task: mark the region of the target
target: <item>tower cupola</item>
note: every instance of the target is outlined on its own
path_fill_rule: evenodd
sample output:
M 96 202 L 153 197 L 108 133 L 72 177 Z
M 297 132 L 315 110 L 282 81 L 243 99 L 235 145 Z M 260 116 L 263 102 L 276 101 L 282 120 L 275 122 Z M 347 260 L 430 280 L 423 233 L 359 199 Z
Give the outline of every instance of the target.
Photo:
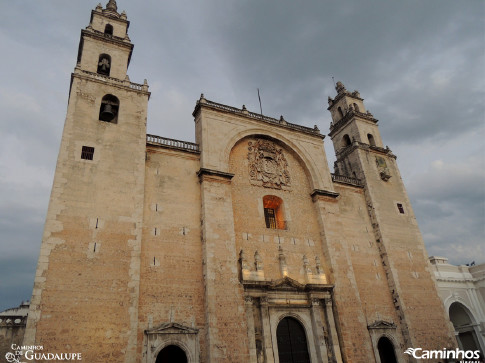
M 338 81 L 335 87 L 337 94 L 334 99 L 330 97 L 328 99 L 328 109 L 331 113 L 332 119 L 329 136 L 331 137 L 337 155 L 344 149 L 350 146 L 355 142 L 372 146 L 382 147 L 382 142 L 377 124 L 378 120 L 374 118 L 370 111 L 366 110 L 363 99 L 357 90 L 351 92 L 346 89 L 342 82 Z

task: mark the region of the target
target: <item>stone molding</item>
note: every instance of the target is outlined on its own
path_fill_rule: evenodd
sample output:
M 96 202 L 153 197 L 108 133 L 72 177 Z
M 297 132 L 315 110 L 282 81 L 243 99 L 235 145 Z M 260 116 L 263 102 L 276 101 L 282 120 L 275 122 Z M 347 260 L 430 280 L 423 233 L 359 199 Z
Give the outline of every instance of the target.
M 311 194 L 310 194 L 311 196 L 314 200 L 319 198 L 320 197 L 329 197 L 334 199 L 338 197 L 340 194 L 336 192 L 324 190 L 316 189 L 315 188 Z
M 92 72 L 80 69 L 79 67 L 76 67 L 74 71 L 71 75 L 71 88 L 73 78 L 76 77 L 84 80 L 88 80 L 99 83 L 105 85 L 107 84 L 113 87 L 119 88 L 125 91 L 129 91 L 133 92 L 142 93 L 146 95 L 150 98 L 151 93 L 148 90 L 148 85 L 133 83 L 127 80 L 123 81 L 119 79 L 102 75 Z
M 279 120 L 271 117 L 248 111 L 244 107 L 240 109 L 230 106 L 214 102 L 206 99 L 201 94 L 201 98 L 197 100 L 196 105 L 192 114 L 195 118 L 202 108 L 208 108 L 216 111 L 233 114 L 242 117 L 266 123 L 283 128 L 315 136 L 321 139 L 325 139 L 325 135 L 321 134 L 320 131 L 316 125 L 312 128 L 307 127 L 296 124 L 290 123 L 282 118 Z
M 201 182 L 205 180 L 209 180 L 225 182 L 230 183 L 232 178 L 234 177 L 234 174 L 206 168 L 200 168 L 198 172 L 197 173 L 198 178 L 199 176 L 199 181 Z

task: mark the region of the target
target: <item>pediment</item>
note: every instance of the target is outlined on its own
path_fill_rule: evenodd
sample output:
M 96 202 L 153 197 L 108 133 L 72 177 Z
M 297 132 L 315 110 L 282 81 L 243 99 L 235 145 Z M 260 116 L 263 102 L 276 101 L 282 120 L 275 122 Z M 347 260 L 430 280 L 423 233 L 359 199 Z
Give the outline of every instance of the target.
M 397 326 L 394 323 L 381 320 L 377 321 L 375 321 L 375 322 L 369 325 L 368 324 L 368 329 L 396 329 Z
M 198 333 L 198 329 L 182 325 L 183 324 L 173 323 L 175 322 L 171 322 L 169 323 L 164 323 L 157 327 L 150 329 L 146 330 L 145 333 L 149 335 L 156 334 L 196 334 Z
M 293 279 L 287 276 L 283 278 L 275 281 L 271 284 L 271 289 L 282 290 L 304 290 L 306 286 Z

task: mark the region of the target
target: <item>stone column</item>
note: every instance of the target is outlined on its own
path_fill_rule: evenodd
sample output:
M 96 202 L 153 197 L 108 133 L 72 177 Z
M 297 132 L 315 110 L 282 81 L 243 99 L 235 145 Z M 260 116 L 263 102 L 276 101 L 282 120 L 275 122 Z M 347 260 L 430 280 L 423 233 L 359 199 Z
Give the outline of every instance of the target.
M 245 296 L 245 303 L 247 326 L 248 331 L 249 347 L 249 363 L 257 363 L 257 355 L 255 337 L 254 315 L 253 314 L 253 299 L 249 296 Z
M 322 322 L 321 316 L 321 312 L 320 299 L 312 298 L 311 301 L 311 312 L 312 326 L 315 348 L 317 353 L 317 357 L 319 362 L 328 363 L 328 358 L 324 335 L 324 326 Z
M 267 363 L 274 363 L 274 351 L 272 341 L 271 327 L 269 314 L 268 297 L 261 297 L 260 301 L 261 313 L 262 324 L 263 336 L 264 348 L 266 360 Z
M 202 224 L 203 265 L 205 296 L 206 340 L 206 361 L 211 363 L 238 362 L 249 361 L 249 351 L 246 318 L 242 285 L 239 283 L 235 242 L 234 223 L 231 192 L 231 182 L 232 174 L 206 169 L 200 169 L 198 173 L 201 185 L 201 194 L 202 208 L 201 212 Z
M 342 360 L 337 332 L 335 323 L 334 318 L 332 306 L 332 301 L 330 297 L 325 300 L 325 307 L 327 319 L 328 326 L 330 331 L 329 332 L 329 336 L 331 340 L 332 350 L 333 348 L 334 357 L 337 363 L 342 363 Z

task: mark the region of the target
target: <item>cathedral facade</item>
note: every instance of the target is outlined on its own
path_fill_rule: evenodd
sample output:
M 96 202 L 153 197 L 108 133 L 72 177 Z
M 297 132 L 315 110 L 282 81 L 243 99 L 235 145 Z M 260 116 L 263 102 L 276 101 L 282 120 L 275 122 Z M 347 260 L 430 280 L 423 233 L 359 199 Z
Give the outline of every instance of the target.
M 350 92 L 339 82 L 327 108 L 333 116 L 329 134 L 337 156 L 334 174 L 329 169 L 323 144 L 324 136 L 317 126 L 310 128 L 208 100 L 202 94 L 193 112 L 197 142 L 192 143 L 146 134 L 148 85 L 132 83 L 126 73 L 134 46 L 127 34 L 129 22 L 125 13 L 119 13 L 114 0 L 103 7 L 99 5 L 92 11 L 89 25 L 82 30 L 76 68 L 72 74 L 68 107 L 40 253 L 23 345 L 39 345 L 52 352 L 77 351 L 89 362 L 275 362 L 400 362 L 415 361 L 403 351 L 409 347 L 428 349 L 456 348 L 456 343 L 430 271 L 423 241 L 393 154 L 382 142 L 376 118 L 367 111 L 359 91 Z

